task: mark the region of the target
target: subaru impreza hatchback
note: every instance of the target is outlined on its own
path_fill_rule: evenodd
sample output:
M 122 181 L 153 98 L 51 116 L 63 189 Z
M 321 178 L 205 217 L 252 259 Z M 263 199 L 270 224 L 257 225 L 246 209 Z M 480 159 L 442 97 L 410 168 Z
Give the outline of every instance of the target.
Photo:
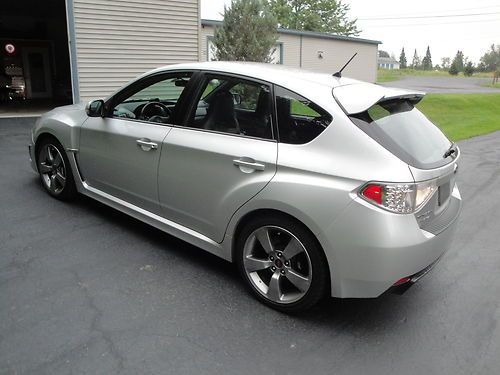
M 414 106 L 424 97 L 422 93 L 392 89 L 345 78 L 264 64 L 217 62 L 173 65 L 148 72 L 104 100 L 57 108 L 43 115 L 34 126 L 29 150 L 32 163 L 48 193 L 57 199 L 70 199 L 80 192 L 238 265 L 249 290 L 262 302 L 281 311 L 298 311 L 312 306 L 324 296 L 365 298 L 376 297 L 392 287 L 411 285 L 429 270 L 449 247 L 461 206 L 461 198 L 455 182 L 459 149 Z

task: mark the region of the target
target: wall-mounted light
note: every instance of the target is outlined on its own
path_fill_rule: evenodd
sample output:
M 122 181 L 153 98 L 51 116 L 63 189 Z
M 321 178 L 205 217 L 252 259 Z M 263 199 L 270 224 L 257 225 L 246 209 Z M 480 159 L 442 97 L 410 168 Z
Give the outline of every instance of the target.
M 317 54 L 319 59 L 323 59 L 324 57 L 324 51 L 318 51 Z
M 5 50 L 9 55 L 14 53 L 16 49 L 14 45 L 10 43 L 6 43 L 8 44 L 5 44 L 4 48 Z

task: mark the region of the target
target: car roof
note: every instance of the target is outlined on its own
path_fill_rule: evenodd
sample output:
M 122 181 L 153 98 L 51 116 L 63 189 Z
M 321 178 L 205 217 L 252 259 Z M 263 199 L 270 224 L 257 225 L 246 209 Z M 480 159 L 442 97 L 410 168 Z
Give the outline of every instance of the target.
M 217 72 L 237 74 L 254 78 L 277 84 L 286 84 L 293 80 L 314 85 L 327 86 L 331 88 L 338 87 L 344 85 L 362 82 L 348 78 L 341 78 L 333 77 L 333 74 L 315 72 L 303 69 L 289 67 L 279 64 L 275 64 L 251 62 L 211 61 L 213 62 L 203 62 L 187 63 L 164 66 L 147 73 L 148 74 L 172 70 L 203 70 Z

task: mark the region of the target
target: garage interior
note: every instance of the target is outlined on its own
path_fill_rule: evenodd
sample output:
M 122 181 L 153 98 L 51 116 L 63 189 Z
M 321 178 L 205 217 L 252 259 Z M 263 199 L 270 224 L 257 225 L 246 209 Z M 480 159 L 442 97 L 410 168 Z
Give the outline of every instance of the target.
M 72 94 L 70 60 L 68 39 L 66 7 L 65 0 L 16 0 L 2 3 L 2 10 L 0 14 L 0 89 L 0 116 L 12 114 L 19 115 L 27 115 L 41 113 L 53 107 L 72 103 Z

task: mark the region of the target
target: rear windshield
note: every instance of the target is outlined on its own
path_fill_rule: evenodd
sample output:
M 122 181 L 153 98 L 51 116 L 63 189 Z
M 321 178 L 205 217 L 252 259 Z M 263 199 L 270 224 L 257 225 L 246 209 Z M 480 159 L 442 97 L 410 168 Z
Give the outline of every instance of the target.
M 391 152 L 405 162 L 417 168 L 426 169 L 436 168 L 444 165 L 451 161 L 451 157 L 444 158 L 445 152 L 453 145 L 442 132 L 431 122 L 408 100 L 396 99 L 378 103 L 362 113 L 350 115 L 351 120 L 366 133 Z

